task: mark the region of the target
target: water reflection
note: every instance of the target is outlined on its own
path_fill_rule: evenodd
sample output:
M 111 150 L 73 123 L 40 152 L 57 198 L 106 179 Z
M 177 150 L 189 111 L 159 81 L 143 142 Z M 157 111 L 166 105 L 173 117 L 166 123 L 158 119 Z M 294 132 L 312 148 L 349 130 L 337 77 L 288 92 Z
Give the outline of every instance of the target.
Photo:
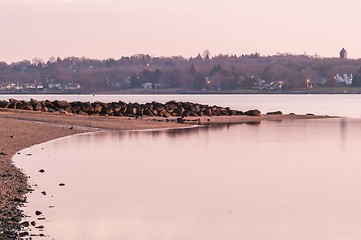
M 162 131 L 144 131 L 106 132 L 69 137 L 34 147 L 26 151 L 32 153 L 31 157 L 24 158 L 20 155 L 14 159 L 39 186 L 29 198 L 29 204 L 26 210 L 33 220 L 34 210 L 41 210 L 49 221 L 43 223 L 46 232 L 56 239 L 129 239 L 142 240 L 155 239 L 159 240 L 218 239 L 232 240 L 237 239 L 282 240 L 295 239 L 340 240 L 361 238 L 361 193 L 358 189 L 361 167 L 358 151 L 361 135 L 360 121 L 347 119 L 266 122 L 258 125 L 241 124 L 237 125 L 213 125 L 194 128 Z M 44 175 L 37 172 L 41 168 L 45 170 Z M 59 182 L 64 182 L 66 187 L 59 187 Z M 40 191 L 47 191 L 47 195 L 43 196 Z M 56 207 L 48 209 L 49 204 Z

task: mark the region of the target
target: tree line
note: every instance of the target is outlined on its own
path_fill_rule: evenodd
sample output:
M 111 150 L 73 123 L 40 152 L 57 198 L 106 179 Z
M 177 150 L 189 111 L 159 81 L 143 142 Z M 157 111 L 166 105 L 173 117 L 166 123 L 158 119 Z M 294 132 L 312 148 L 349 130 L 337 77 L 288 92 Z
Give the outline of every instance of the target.
M 19 83 L 24 84 L 34 83 L 46 86 L 52 83 L 67 84 L 65 83 L 80 84 L 82 91 L 106 91 L 141 88 L 148 82 L 152 88 L 160 89 L 203 90 L 223 91 L 252 88 L 258 86 L 260 82 L 267 83 L 282 82 L 284 89 L 294 90 L 307 88 L 306 82 L 310 81 L 314 87 L 333 87 L 337 85 L 334 77 L 338 74 L 354 74 L 353 86 L 361 86 L 361 60 L 351 59 L 323 58 L 301 55 L 280 54 L 273 56 L 262 56 L 255 54 L 238 56 L 234 55 L 219 55 L 211 57 L 208 52 L 189 59 L 180 56 L 164 57 L 153 57 L 149 55 L 142 54 L 116 59 L 111 58 L 104 60 L 74 57 L 68 57 L 63 59 L 52 57 L 46 61 L 41 59 L 25 60 L 9 64 L 5 62 L 0 62 L 0 85 Z

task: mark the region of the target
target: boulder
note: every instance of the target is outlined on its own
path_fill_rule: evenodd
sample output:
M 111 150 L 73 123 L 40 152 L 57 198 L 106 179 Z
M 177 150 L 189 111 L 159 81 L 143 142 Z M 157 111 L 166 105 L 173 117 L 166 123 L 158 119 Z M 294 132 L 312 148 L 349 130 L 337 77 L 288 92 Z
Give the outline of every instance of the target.
M 7 108 L 16 109 L 18 102 L 17 100 L 13 99 L 8 99 L 10 100 L 8 104 L 7 103 Z
M 90 102 L 86 102 L 82 104 L 81 105 L 81 111 L 82 111 L 86 113 L 90 114 L 94 112 L 94 109 L 91 103 Z
M 52 110 L 58 111 L 59 110 L 53 103 L 49 101 L 45 101 L 44 104 L 45 107 L 49 109 L 54 109 Z
M 45 106 L 42 104 L 43 103 L 39 101 L 34 99 L 31 99 L 29 103 L 32 105 L 34 111 L 39 111 Z
M 72 108 L 72 112 L 75 113 L 77 113 L 80 109 L 81 111 L 81 107 L 78 105 L 73 105 Z
M 212 116 L 212 112 L 211 108 L 207 107 L 209 108 L 207 108 L 203 111 L 204 115 L 208 116 Z
M 164 110 L 160 112 L 159 115 L 159 116 L 167 118 L 173 117 L 172 116 L 168 111 Z
M 94 113 L 98 114 L 101 113 L 103 106 L 97 103 L 95 103 L 93 109 L 94 107 Z
M 5 100 L 0 100 L 0 108 L 5 108 L 5 106 L 6 106 L 8 102 Z
M 282 112 L 280 111 L 275 111 L 273 112 L 268 112 L 265 114 L 270 115 L 282 115 Z
M 56 100 L 52 102 L 56 107 L 60 109 L 64 109 L 64 110 L 70 106 L 70 103 L 64 100 L 59 101 L 57 100 Z

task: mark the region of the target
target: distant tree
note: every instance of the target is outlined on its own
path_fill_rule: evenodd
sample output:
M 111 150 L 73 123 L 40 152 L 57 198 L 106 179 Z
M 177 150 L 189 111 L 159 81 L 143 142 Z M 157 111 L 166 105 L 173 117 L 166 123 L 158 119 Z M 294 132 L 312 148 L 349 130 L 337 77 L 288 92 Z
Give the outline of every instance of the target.
M 352 86 L 359 87 L 361 86 L 361 66 L 358 72 L 359 73 L 354 74 L 353 77 Z

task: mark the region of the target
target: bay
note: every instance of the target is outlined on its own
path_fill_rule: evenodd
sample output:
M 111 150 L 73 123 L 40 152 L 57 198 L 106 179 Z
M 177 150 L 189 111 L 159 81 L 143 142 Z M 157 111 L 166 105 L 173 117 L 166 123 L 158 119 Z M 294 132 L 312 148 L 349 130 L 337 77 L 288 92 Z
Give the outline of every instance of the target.
M 141 95 L 82 95 L 12 96 L 17 99 L 64 99 L 70 101 L 119 101 L 143 103 L 153 101 L 165 102 L 171 100 L 188 101 L 225 106 L 242 110 L 257 108 L 263 112 L 280 110 L 286 113 L 290 112 L 345 116 L 338 119 L 264 121 L 259 124 L 230 124 L 174 130 L 138 131 L 112 131 L 78 135 L 59 139 L 25 149 L 12 160 L 30 177 L 29 181 L 36 190 L 28 196 L 28 203 L 24 209 L 29 216 L 28 220 L 44 226 L 44 230 L 33 229 L 33 234 L 43 233 L 53 239 L 85 239 L 184 240 L 188 239 L 231 240 L 238 239 L 271 240 L 302 239 L 321 240 L 344 240 L 361 238 L 361 194 L 358 190 L 361 166 L 358 149 L 361 138 L 360 95 Z M 38 220 L 34 214 L 37 209 L 44 213 L 45 220 Z
M 361 138 L 361 121 L 357 119 L 329 119 L 325 120 L 306 120 L 271 122 L 263 122 L 259 124 L 241 124 L 172 130 L 148 131 L 114 131 L 79 135 L 56 140 L 24 150 L 13 159 L 30 177 L 30 182 L 38 185 L 30 196 L 25 211 L 31 216 L 28 220 L 34 220 L 36 210 L 42 211 L 47 220 L 36 222 L 45 226 L 44 232 L 55 239 L 104 239 L 108 240 L 123 239 L 146 240 L 150 239 L 165 240 L 207 239 L 214 240 L 254 239 L 261 240 L 311 239 L 320 240 L 333 239 L 338 240 L 357 239 L 361 238 L 361 193 L 358 186 L 361 181 L 361 166 L 358 149 Z M 44 169 L 45 173 L 39 173 L 39 169 Z M 46 191 L 47 195 L 43 196 L 42 191 Z

